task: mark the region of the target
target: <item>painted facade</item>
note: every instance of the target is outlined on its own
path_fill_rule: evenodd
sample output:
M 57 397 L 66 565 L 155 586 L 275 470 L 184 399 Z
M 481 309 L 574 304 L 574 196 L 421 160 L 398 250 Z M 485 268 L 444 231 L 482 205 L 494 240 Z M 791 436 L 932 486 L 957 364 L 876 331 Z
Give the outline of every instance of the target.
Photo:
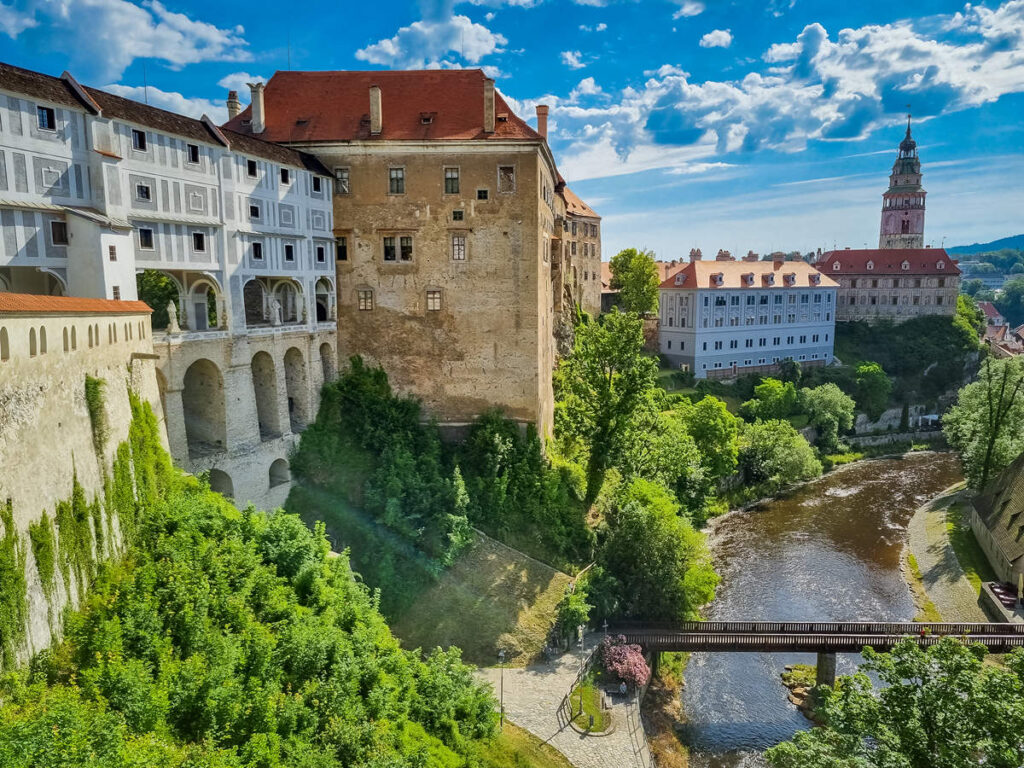
M 879 244 L 879 249 L 919 249 L 924 247 L 924 229 L 926 192 L 921 185 L 922 177 L 920 160 L 918 156 L 916 142 L 911 135 L 909 116 L 906 134 L 898 149 L 898 155 L 890 174 L 889 187 L 883 195 Z

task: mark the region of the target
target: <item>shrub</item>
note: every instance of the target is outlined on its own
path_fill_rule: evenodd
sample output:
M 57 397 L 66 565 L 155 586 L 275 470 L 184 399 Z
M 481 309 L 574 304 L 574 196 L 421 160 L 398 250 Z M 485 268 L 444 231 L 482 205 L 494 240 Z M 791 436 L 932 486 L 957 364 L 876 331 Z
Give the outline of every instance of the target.
M 645 685 L 649 681 L 651 673 L 639 645 L 625 643 L 626 639 L 622 634 L 614 637 L 606 636 L 602 641 L 598 650 L 600 662 L 606 671 L 631 686 L 639 687 Z

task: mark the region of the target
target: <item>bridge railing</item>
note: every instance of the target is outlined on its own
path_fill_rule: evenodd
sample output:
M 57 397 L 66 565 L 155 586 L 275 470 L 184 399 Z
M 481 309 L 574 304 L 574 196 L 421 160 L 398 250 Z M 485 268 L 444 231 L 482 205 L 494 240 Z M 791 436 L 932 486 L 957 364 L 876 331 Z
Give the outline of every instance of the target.
M 1014 648 L 1024 647 L 1024 634 L 991 635 L 891 634 L 807 634 L 785 633 L 764 634 L 746 633 L 706 633 L 648 631 L 623 633 L 628 642 L 638 644 L 650 651 L 721 651 L 744 652 L 762 651 L 777 652 L 820 652 L 830 653 L 859 652 L 867 646 L 880 650 L 888 650 L 907 639 L 913 640 L 918 646 L 927 647 L 938 644 L 948 637 L 982 644 L 995 652 L 1006 652 Z
M 978 635 L 1024 635 L 1024 624 L 1010 623 L 880 622 L 820 622 L 728 621 L 694 621 L 690 622 L 621 622 L 609 628 L 609 633 L 629 635 L 652 632 L 753 634 L 838 634 L 918 635 L 923 631 L 929 635 L 973 636 Z

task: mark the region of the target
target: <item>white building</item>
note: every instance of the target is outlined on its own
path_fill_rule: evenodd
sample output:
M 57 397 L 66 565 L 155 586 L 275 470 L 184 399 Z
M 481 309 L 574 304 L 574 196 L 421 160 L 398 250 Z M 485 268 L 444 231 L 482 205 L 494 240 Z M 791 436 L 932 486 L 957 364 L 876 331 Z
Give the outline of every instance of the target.
M 167 276 L 178 290 L 177 321 L 153 336 L 169 443 L 178 464 L 193 471 L 210 471 L 212 485 L 244 502 L 281 504 L 289 484 L 287 455 L 298 434 L 315 415 L 320 384 L 336 372 L 336 304 L 331 176 L 316 159 L 301 152 L 217 127 L 209 118 L 193 119 L 79 85 L 68 72 L 57 78 L 0 63 L 0 291 L 129 300 L 137 298 L 136 274 L 153 269 Z
M 694 372 L 696 378 L 723 378 L 746 374 L 776 372 L 781 361 L 791 358 L 804 366 L 825 365 L 833 360 L 836 283 L 803 261 L 735 261 L 731 260 L 693 261 L 661 284 L 659 294 L 659 352 L 675 365 Z

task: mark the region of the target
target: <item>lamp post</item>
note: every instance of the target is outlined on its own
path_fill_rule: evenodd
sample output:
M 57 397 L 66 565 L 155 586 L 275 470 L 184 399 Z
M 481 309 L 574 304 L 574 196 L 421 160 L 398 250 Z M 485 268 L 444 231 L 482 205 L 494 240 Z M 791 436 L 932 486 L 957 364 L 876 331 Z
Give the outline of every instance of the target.
M 585 656 L 584 652 L 585 648 L 585 636 L 584 634 L 585 628 L 582 622 L 578 627 L 578 637 L 580 648 L 581 671 L 580 674 L 580 684 L 579 688 L 580 692 L 580 714 L 583 714 L 583 680 L 585 665 Z
M 499 664 L 500 668 L 500 704 L 499 727 L 499 731 L 503 731 L 503 720 L 504 716 L 503 697 L 503 674 L 505 658 L 505 652 L 502 648 L 498 653 Z
M 603 620 L 603 624 L 602 626 L 604 634 L 607 636 L 608 632 L 608 622 L 606 618 Z

